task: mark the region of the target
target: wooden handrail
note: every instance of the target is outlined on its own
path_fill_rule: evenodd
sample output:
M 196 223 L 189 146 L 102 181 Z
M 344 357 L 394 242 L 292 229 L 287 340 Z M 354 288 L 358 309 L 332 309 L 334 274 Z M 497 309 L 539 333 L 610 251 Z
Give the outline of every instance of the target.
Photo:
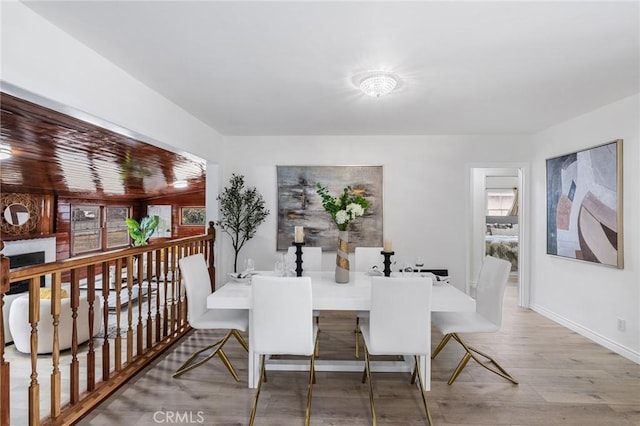
M 79 256 L 58 261 L 35 265 L 16 268 L 10 272 L 10 282 L 14 282 L 52 273 L 63 270 L 69 270 L 105 262 L 111 262 L 117 259 L 129 256 L 133 256 L 145 253 L 151 248 L 155 251 L 177 246 L 188 246 L 192 247 L 195 242 L 215 241 L 215 231 L 211 221 L 208 233 L 200 236 L 188 237 L 158 243 L 154 243 L 144 246 L 113 250 L 108 252 Z M 204 256 L 208 259 L 209 270 L 212 271 L 212 282 L 215 282 L 215 268 L 213 264 L 214 260 L 207 251 Z
M 178 266 L 178 259 L 196 253 L 203 253 L 208 263 L 212 289 L 215 289 L 214 246 L 216 231 L 210 221 L 207 234 L 112 251 L 10 270 L 9 258 L 0 254 L 0 315 L 4 311 L 5 295 L 13 282 L 29 280 L 29 304 L 28 321 L 30 325 L 31 374 L 23 389 L 15 390 L 16 386 L 11 384 L 10 363 L 6 358 L 3 315 L 0 316 L 0 424 L 11 424 L 10 401 L 14 398 L 14 411 L 17 401 L 28 401 L 28 425 L 68 424 L 78 420 L 190 330 L 187 320 L 187 306 Z M 47 362 L 47 357 L 38 356 L 39 329 L 45 325 L 52 329 L 51 375 L 38 377 L 38 363 Z M 42 276 L 48 276 L 51 288 L 51 310 L 40 310 L 40 284 Z M 60 357 L 61 335 L 71 329 L 70 357 Z M 51 396 L 49 403 L 40 401 L 40 386 L 49 382 Z M 79 341 L 79 329 L 88 323 L 89 343 L 83 347 Z M 63 310 L 62 281 L 68 281 L 70 301 Z M 105 330 L 103 337 L 92 337 L 101 327 Z M 101 365 L 102 374 L 95 375 L 96 365 Z M 98 279 L 110 284 L 97 288 Z M 86 377 L 81 377 L 81 366 L 85 366 Z M 94 319 L 100 309 L 104 315 Z M 61 380 L 65 374 L 69 374 L 69 380 Z M 62 389 L 62 383 L 68 383 L 68 389 Z M 69 358 L 68 369 L 62 365 Z M 63 393 L 69 398 L 62 400 Z M 0 251 L 4 246 L 0 240 Z

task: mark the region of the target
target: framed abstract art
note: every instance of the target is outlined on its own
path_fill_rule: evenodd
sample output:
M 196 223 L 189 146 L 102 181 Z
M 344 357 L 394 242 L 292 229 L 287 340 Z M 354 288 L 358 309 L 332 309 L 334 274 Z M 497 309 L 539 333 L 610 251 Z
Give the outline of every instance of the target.
M 623 265 L 622 198 L 622 139 L 598 146 L 552 158 L 546 160 L 547 235 L 547 254 L 611 266 L 622 269 Z
M 337 226 L 323 208 L 321 198 L 316 191 L 317 182 L 327 186 L 330 193 L 340 195 L 345 187 L 350 186 L 353 191 L 363 196 L 371 203 L 365 215 L 354 221 L 349 230 L 349 250 L 353 251 L 355 246 L 382 246 L 383 235 L 382 222 L 382 193 L 383 185 L 382 166 L 277 166 L 278 212 L 277 227 L 277 250 L 285 250 L 293 243 L 295 226 L 303 226 L 306 246 L 322 247 L 323 251 L 336 251 L 336 243 L 338 236 Z

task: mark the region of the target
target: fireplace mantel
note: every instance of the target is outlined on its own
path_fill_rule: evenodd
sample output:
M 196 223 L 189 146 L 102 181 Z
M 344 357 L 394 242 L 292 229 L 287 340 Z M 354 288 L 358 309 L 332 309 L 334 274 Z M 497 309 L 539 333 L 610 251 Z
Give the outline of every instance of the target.
M 51 238 L 55 238 L 59 236 L 66 235 L 61 233 L 56 233 L 54 234 L 41 234 L 19 235 L 11 235 L 3 234 L 0 238 L 3 242 L 20 241 L 25 240 L 42 239 Z
M 3 250 L 0 253 L 8 257 L 37 252 L 44 252 L 44 262 L 47 263 L 56 261 L 56 237 L 50 234 L 49 235 L 36 238 L 23 238 L 19 239 L 3 240 L 4 246 Z M 45 278 L 46 286 L 50 286 L 51 279 L 49 275 Z
M 56 261 L 56 236 L 52 234 L 36 236 L 24 237 L 17 239 L 3 239 L 4 248 L 0 253 L 9 257 L 13 255 L 22 254 L 40 251 L 45 251 L 45 263 L 54 262 Z

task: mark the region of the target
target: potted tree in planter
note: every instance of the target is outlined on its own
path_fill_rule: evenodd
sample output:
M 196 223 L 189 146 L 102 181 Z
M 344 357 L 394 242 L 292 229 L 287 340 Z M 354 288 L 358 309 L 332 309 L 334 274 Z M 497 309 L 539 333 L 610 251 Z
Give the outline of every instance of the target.
M 255 236 L 257 228 L 266 218 L 270 212 L 265 207 L 265 203 L 261 194 L 257 191 L 255 187 L 244 188 L 244 175 L 232 174 L 229 187 L 225 187 L 222 193 L 217 198 L 220 202 L 220 207 L 221 219 L 217 223 L 221 230 L 228 234 L 231 238 L 234 251 L 234 272 L 237 272 L 237 265 L 238 255 L 245 243 Z

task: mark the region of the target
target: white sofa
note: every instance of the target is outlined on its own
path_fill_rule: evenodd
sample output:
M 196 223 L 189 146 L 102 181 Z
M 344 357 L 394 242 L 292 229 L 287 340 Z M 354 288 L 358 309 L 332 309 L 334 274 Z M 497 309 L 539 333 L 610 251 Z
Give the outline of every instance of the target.
M 31 325 L 29 321 L 29 297 L 27 293 L 13 300 L 9 314 L 9 326 L 13 341 L 17 350 L 24 353 L 30 353 L 30 343 Z M 38 324 L 38 341 L 37 354 L 43 354 L 53 352 L 53 318 L 51 314 L 51 299 L 40 299 L 40 320 Z M 73 322 L 70 298 L 62 298 L 59 327 L 59 350 L 71 349 L 72 343 Z M 90 339 L 88 318 L 89 306 L 84 292 L 80 296 L 80 302 L 77 311 L 77 329 L 78 345 Z M 93 305 L 94 323 L 93 327 L 94 335 L 102 330 L 101 322 L 102 316 L 102 298 L 97 295 Z
M 3 317 L 4 333 L 5 339 L 5 343 L 10 343 L 13 339 L 10 331 L 9 322 L 9 314 L 11 306 L 16 299 L 28 293 L 29 292 L 22 292 L 24 293 L 19 293 L 7 295 L 4 296 Z

